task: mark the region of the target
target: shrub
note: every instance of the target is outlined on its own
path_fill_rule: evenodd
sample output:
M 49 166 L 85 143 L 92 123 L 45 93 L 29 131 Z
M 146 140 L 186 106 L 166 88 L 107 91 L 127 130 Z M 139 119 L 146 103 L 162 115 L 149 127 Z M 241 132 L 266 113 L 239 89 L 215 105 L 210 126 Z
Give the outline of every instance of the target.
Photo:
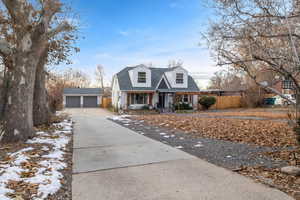
M 253 108 L 254 108 L 262 106 L 263 102 L 264 102 L 264 98 L 265 94 L 264 90 L 260 89 L 259 86 L 255 85 L 254 86 L 248 87 L 249 88 L 245 90 L 241 99 L 241 103 L 242 107 Z
M 142 108 L 142 110 L 149 110 L 149 108 L 150 110 L 149 105 L 144 105 Z
M 175 105 L 175 110 L 192 110 L 193 109 L 192 105 L 191 107 L 189 103 L 180 102 L 176 104 Z
M 212 96 L 202 96 L 199 100 L 199 104 L 205 109 L 209 109 L 210 107 L 216 103 L 216 98 Z

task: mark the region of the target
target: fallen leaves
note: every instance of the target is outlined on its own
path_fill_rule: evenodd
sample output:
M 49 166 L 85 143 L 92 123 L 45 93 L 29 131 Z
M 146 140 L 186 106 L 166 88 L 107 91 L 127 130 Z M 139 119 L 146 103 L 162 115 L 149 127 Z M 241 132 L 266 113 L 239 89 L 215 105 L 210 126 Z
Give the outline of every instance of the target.
M 255 180 L 268 185 L 272 187 L 274 187 L 289 194 L 295 198 L 296 200 L 300 200 L 300 177 L 290 176 L 292 175 L 287 175 L 283 173 L 278 169 L 272 169 L 261 167 L 244 167 L 243 169 L 239 170 L 238 174 L 239 173 L 246 176 L 250 177 Z
M 261 118 L 278 119 L 289 119 L 289 117 L 287 113 L 285 112 L 277 112 L 279 113 L 273 112 L 253 111 L 244 111 L 242 112 L 234 111 L 232 112 L 199 112 L 199 114 L 211 116 L 227 116 L 244 117 L 256 117 Z
M 37 197 L 38 190 L 39 184 L 34 184 L 22 181 L 16 181 L 10 180 L 7 185 L 7 188 L 14 190 L 14 192 L 12 193 L 8 193 L 7 196 L 11 198 L 18 199 L 32 199 L 32 197 Z
M 188 134 L 196 136 L 226 140 L 236 142 L 244 143 L 253 144 L 261 146 L 278 147 L 294 146 L 297 145 L 296 137 L 291 127 L 287 123 L 262 120 L 253 120 L 231 119 L 202 118 L 193 116 L 164 115 L 143 115 L 134 117 L 139 120 L 143 120 L 147 123 L 154 125 L 176 129 L 181 130 Z
M 291 150 L 284 150 L 272 152 L 268 152 L 262 153 L 264 155 L 270 157 L 274 160 L 285 161 L 289 163 L 289 165 L 296 166 L 300 166 L 300 149 L 295 149 Z
M 71 139 L 72 127 L 72 122 L 65 120 L 48 127 L 40 127 L 35 137 L 29 140 L 19 148 L 17 147 L 13 148 L 8 145 L 8 151 L 0 157 L 0 199 L 12 199 L 16 200 L 39 199 L 53 199 L 54 194 L 62 187 L 62 184 L 66 184 L 66 181 L 61 181 L 63 177 L 62 171 L 66 169 L 69 162 L 65 160 L 65 156 L 69 157 L 70 149 L 66 149 L 66 147 L 69 143 Z

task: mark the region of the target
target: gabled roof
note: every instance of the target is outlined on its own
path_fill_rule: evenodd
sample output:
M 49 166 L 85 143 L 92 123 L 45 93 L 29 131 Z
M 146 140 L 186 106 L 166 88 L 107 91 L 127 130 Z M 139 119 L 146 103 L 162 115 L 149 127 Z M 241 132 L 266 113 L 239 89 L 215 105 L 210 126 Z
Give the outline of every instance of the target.
M 118 79 L 120 90 L 131 91 L 129 90 L 148 91 L 155 91 L 159 82 L 164 74 L 166 72 L 174 70 L 177 67 L 171 68 L 156 68 L 150 67 L 151 73 L 151 87 L 133 87 L 130 79 L 128 71 L 135 68 L 136 67 L 126 67 L 118 73 L 117 72 L 116 76 Z M 183 92 L 197 92 L 200 90 L 199 89 L 193 78 L 189 75 L 188 76 L 188 88 L 177 88 L 163 89 L 170 92 L 178 92 L 176 91 Z
M 158 89 L 169 89 L 169 87 L 166 82 L 165 78 L 162 78 L 157 88 Z
M 103 89 L 99 88 L 65 88 L 63 92 L 63 94 L 81 94 L 85 95 L 84 94 L 88 95 L 89 94 L 93 94 L 98 95 L 103 94 Z

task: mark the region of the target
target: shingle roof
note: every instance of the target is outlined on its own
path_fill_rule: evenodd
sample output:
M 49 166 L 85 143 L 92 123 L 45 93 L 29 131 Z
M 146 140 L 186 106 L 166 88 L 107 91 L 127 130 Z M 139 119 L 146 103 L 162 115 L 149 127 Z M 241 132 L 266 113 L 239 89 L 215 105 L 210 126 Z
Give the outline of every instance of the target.
M 141 91 L 155 90 L 158 83 L 162 77 L 165 72 L 173 70 L 175 68 L 149 68 L 151 71 L 151 87 L 132 87 L 132 84 L 129 75 L 128 71 L 136 67 L 126 67 L 118 73 L 116 74 L 118 79 L 120 90 L 143 90 Z M 189 75 L 188 78 L 188 88 L 172 88 L 167 90 L 167 91 L 171 92 L 184 91 L 193 92 L 197 92 L 200 90 L 199 89 L 193 78 Z
M 103 94 L 103 89 L 99 88 L 65 88 L 63 92 L 65 94 L 92 94 L 98 95 Z

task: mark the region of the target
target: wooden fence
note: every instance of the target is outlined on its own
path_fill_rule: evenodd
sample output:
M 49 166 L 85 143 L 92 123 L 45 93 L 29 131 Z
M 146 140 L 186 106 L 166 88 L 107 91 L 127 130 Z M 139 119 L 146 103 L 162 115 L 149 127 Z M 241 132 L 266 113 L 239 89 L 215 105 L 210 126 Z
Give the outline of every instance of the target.
M 111 97 L 104 97 L 103 96 L 102 101 L 101 107 L 104 108 L 109 108 L 111 105 L 112 101 Z
M 236 108 L 240 108 L 241 106 L 241 96 L 215 96 L 216 98 L 216 103 L 209 109 L 221 109 Z

